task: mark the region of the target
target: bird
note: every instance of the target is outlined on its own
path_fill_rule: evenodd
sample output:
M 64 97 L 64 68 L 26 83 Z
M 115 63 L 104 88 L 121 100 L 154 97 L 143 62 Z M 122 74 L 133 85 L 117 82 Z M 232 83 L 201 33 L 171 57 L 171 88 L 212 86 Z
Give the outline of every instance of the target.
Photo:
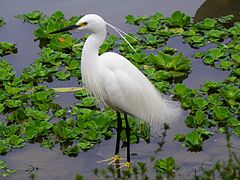
M 83 47 L 81 57 L 81 70 L 82 80 L 87 89 L 90 91 L 90 94 L 97 98 L 102 104 L 111 108 L 116 111 L 117 115 L 116 143 L 114 156 L 107 160 L 112 160 L 112 162 L 119 162 L 120 158 L 119 154 L 120 142 L 120 136 L 122 129 L 122 120 L 121 113 L 123 114 L 126 126 L 127 148 L 127 161 L 122 164 L 130 169 L 130 128 L 128 120 L 129 115 L 133 116 L 150 124 L 152 129 L 160 126 L 164 123 L 170 123 L 179 119 L 181 112 L 181 108 L 178 103 L 163 96 L 147 78 L 142 72 L 127 59 L 118 53 L 112 52 L 106 52 L 100 55 L 99 54 L 99 49 L 106 37 L 107 33 L 107 24 L 115 30 L 126 40 L 121 33 L 122 31 L 104 20 L 103 18 L 95 14 L 87 14 L 81 18 L 76 24 L 60 29 L 50 33 L 51 34 L 59 33 L 72 30 L 83 31 L 87 31 L 91 33 L 86 40 Z M 129 42 L 127 43 L 132 47 Z

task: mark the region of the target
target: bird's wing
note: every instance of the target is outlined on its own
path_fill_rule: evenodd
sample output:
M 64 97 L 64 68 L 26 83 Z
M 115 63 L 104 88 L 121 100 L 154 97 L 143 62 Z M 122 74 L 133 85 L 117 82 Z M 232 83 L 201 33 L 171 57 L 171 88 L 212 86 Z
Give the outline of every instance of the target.
M 149 113 L 151 106 L 151 96 L 158 96 L 158 94 L 153 86 L 147 78 L 129 61 L 123 57 L 118 54 L 114 53 L 104 53 L 100 58 L 101 63 L 110 70 L 107 74 L 107 70 L 104 79 L 104 88 L 107 93 L 108 101 L 107 99 L 108 104 L 114 108 L 119 109 L 135 116 L 141 119 L 144 119 L 142 113 Z
M 179 108 L 173 101 L 168 101 L 164 98 L 161 95 L 147 78 L 129 61 L 123 57 L 118 54 L 114 53 L 105 53 L 100 56 L 100 64 L 106 68 L 103 84 L 107 95 L 107 101 L 110 106 L 133 115 L 152 124 L 156 124 L 170 121 L 175 119 L 175 116 L 179 115 Z
M 141 88 L 143 85 L 141 81 L 142 79 L 146 79 L 139 70 L 123 57 L 118 54 L 108 52 L 110 53 L 104 53 L 104 54 L 100 56 L 100 61 L 103 66 L 109 70 L 105 70 L 104 81 L 104 86 L 106 93 L 107 91 L 108 98 L 108 102 L 110 106 L 120 109 L 131 114 L 132 114 L 131 109 L 129 107 L 133 106 L 133 103 L 136 103 L 136 99 L 140 100 L 140 96 Z

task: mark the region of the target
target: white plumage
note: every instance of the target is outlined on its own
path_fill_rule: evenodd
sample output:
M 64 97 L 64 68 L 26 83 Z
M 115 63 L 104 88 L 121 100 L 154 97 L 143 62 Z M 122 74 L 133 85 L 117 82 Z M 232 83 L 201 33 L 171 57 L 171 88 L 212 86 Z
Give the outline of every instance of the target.
M 138 70 L 132 63 L 122 56 L 116 53 L 110 52 L 105 53 L 99 56 L 98 51 L 106 36 L 106 23 L 101 17 L 91 14 L 92 15 L 87 15 L 78 21 L 77 25 L 87 22 L 87 25 L 78 29 L 85 29 L 91 31 L 92 33 L 85 42 L 82 53 L 81 66 L 82 77 L 83 81 L 92 94 L 96 97 L 103 103 L 120 112 L 125 112 L 149 123 L 155 128 L 164 122 L 169 123 L 177 119 L 181 115 L 181 110 L 177 103 L 172 101 L 166 100 L 157 90 L 141 71 Z

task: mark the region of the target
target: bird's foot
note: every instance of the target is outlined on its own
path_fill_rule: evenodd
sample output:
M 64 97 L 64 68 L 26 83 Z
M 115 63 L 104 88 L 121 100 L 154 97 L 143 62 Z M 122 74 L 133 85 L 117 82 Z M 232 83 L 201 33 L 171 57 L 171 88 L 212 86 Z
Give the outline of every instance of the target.
M 119 163 L 119 161 L 124 159 L 126 158 L 120 158 L 120 156 L 118 155 L 114 155 L 113 157 L 103 160 L 97 162 L 97 163 L 101 163 L 111 161 L 107 164 L 110 165 L 114 163 Z
M 120 166 L 117 168 L 120 169 L 124 167 L 128 168 L 128 170 L 131 166 L 131 163 L 128 161 L 124 163 L 119 163 Z

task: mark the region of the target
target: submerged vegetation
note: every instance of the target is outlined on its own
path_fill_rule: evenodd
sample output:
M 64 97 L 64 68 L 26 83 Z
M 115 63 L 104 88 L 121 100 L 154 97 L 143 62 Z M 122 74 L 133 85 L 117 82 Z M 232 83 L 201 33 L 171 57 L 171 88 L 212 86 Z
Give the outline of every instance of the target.
M 194 24 L 191 17 L 177 10 L 168 19 L 158 12 L 151 16 L 136 16 L 128 15 L 126 19 L 127 23 L 137 26 L 139 30 L 134 34 L 130 34 L 139 41 L 127 38 L 135 49 L 136 53 L 123 41 L 111 34 L 101 47 L 100 53 L 110 50 L 117 50 L 141 70 L 155 85 L 161 92 L 173 95 L 173 98 L 181 102 L 182 107 L 190 113 L 185 120 L 186 126 L 191 128 L 191 132 L 185 134 L 177 133 L 174 138 L 190 151 L 201 151 L 205 140 L 217 133 L 229 133 L 240 138 L 240 123 L 239 119 L 240 109 L 240 47 L 239 43 L 240 37 L 240 22 L 236 22 L 234 26 L 230 28 L 223 26 L 233 19 L 231 15 L 214 19 L 208 18 Z M 0 154 L 3 155 L 16 148 L 22 148 L 28 143 L 39 143 L 41 147 L 52 148 L 59 143 L 64 154 L 75 157 L 81 151 L 86 151 L 105 139 L 109 139 L 114 136 L 114 130 L 117 126 L 115 113 L 108 109 L 100 110 L 95 99 L 88 96 L 88 92 L 83 88 L 73 94 L 80 101 L 70 107 L 64 108 L 55 102 L 57 92 L 43 84 L 57 80 L 64 81 L 75 77 L 81 86 L 80 60 L 83 43 L 87 36 L 83 36 L 80 40 L 72 37 L 69 33 L 63 33 L 51 35 L 49 33 L 77 22 L 80 17 L 65 18 L 63 12 L 57 11 L 49 17 L 38 11 L 15 16 L 25 22 L 36 24 L 36 28 L 33 33 L 42 50 L 32 64 L 24 68 L 23 72 L 17 78 L 12 66 L 7 60 L 7 55 L 17 52 L 16 45 L 8 42 L 0 42 L 0 56 L 6 56 L 0 62 L 0 111 L 1 115 L 0 130 Z M 190 57 L 185 57 L 183 53 L 167 45 L 168 40 L 177 36 L 182 38 L 183 42 L 198 50 L 193 55 L 194 61 L 201 60 L 205 64 L 221 70 L 230 72 L 228 77 L 218 82 L 206 81 L 197 89 L 188 88 L 183 82 L 191 72 L 191 64 Z M 176 172 L 179 167 L 172 157 L 164 159 L 158 159 L 154 161 L 154 168 L 158 177 L 174 178 Z M 137 143 L 142 139 L 149 143 L 150 139 L 150 129 L 148 125 L 130 118 L 131 136 L 131 143 Z M 202 173 L 208 177 L 217 170 L 223 178 L 222 172 L 228 172 L 230 166 L 239 167 L 239 161 L 236 156 L 231 156 L 227 166 L 225 167 L 218 163 L 210 170 Z M 141 175 L 142 179 L 147 179 L 146 172 L 146 163 L 139 163 L 134 166 L 132 171 L 136 176 Z M 16 171 L 10 170 L 3 161 L 1 176 Z M 215 46 L 203 52 L 200 48 L 209 44 Z M 0 26 L 4 24 L 4 20 L 0 17 Z M 121 140 L 126 141 L 124 132 Z M 97 169 L 94 174 L 100 175 Z M 234 175 L 239 177 L 237 170 Z M 202 179 L 199 175 L 195 179 Z M 101 175 L 106 174 L 104 171 Z

